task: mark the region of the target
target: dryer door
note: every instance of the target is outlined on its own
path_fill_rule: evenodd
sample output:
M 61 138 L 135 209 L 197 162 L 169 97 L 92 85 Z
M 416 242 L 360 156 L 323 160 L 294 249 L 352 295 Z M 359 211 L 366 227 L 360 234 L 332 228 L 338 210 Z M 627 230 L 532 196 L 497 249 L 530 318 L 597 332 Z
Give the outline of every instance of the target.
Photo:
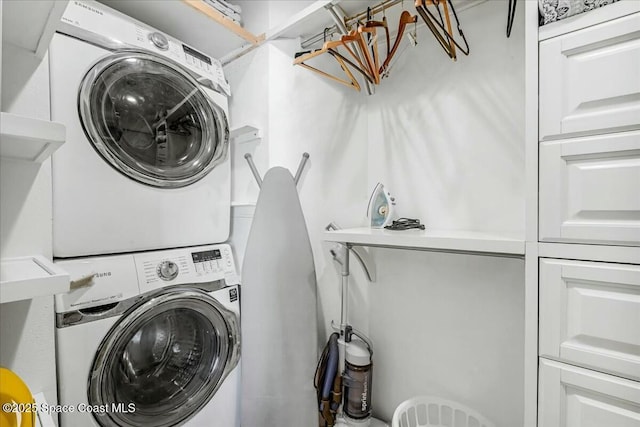
M 227 118 L 224 111 L 207 96 L 196 80 L 179 65 L 167 59 L 148 52 L 122 51 L 103 58 L 92 67 L 83 79 L 78 97 L 80 120 L 84 130 L 97 152 L 112 166 L 121 173 L 139 182 L 153 186 L 168 188 L 183 187 L 201 179 L 227 156 L 229 134 Z
M 88 384 L 88 400 L 95 418 L 101 426 L 176 426 L 193 416 L 212 398 L 226 377 L 237 365 L 240 355 L 239 325 L 235 314 L 225 308 L 215 299 L 205 292 L 190 288 L 179 287 L 154 293 L 132 306 L 111 329 L 100 345 L 92 363 Z

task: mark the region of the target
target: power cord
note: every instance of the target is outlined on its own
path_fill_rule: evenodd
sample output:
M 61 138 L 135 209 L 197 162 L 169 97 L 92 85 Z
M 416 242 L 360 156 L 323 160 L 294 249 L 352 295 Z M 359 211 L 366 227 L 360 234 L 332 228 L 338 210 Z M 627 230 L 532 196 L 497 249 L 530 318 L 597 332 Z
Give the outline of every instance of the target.
M 420 219 L 402 218 L 397 219 L 399 220 L 394 220 L 391 224 L 384 227 L 385 229 L 392 230 L 400 230 L 416 229 L 425 230 L 425 225 L 420 223 Z

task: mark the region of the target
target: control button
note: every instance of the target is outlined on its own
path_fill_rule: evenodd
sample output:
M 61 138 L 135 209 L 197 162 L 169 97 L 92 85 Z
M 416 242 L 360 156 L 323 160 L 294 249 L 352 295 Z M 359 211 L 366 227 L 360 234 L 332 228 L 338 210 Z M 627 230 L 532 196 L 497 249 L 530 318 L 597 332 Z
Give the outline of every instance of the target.
M 207 272 L 207 273 L 211 272 L 211 263 L 209 261 L 205 261 L 204 263 L 203 261 L 205 272 Z
M 195 268 L 197 273 L 204 273 L 204 268 L 201 262 L 197 262 L 199 263 L 195 263 Z
M 177 277 L 179 270 L 178 265 L 171 261 L 163 261 L 158 265 L 157 270 L 157 275 L 163 280 L 168 281 L 172 280 Z
M 168 50 L 169 46 L 169 42 L 167 38 L 162 33 L 156 32 L 154 32 L 149 34 L 149 38 L 152 43 L 159 49 L 164 51 Z

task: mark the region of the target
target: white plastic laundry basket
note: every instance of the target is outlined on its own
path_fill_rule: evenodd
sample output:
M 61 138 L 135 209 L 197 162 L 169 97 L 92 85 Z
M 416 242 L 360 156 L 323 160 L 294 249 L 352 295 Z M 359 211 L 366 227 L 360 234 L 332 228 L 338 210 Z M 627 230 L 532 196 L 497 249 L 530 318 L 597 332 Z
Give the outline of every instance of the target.
M 392 427 L 495 427 L 495 425 L 477 412 L 457 402 L 452 401 L 433 396 L 416 396 L 401 403 L 395 410 L 392 421 Z

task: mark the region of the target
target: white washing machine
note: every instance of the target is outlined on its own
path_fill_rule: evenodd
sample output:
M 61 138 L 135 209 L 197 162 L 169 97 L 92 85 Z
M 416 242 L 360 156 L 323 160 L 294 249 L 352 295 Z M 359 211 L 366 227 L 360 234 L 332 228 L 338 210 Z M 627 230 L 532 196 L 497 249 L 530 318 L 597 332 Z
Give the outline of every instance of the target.
M 230 176 L 228 112 L 227 95 L 229 90 L 220 62 L 150 27 L 94 1 L 70 1 L 49 49 L 50 69 L 51 119 L 66 124 L 67 141 L 52 157 L 53 189 L 53 250 L 55 258 L 128 252 L 226 242 L 229 234 L 230 214 Z
M 240 357 L 240 291 L 232 254 L 229 245 L 209 245 L 198 247 L 56 261 L 71 274 L 72 284 L 81 287 L 55 297 L 58 382 L 59 403 L 74 409 L 60 413 L 60 427 L 95 426 L 109 427 L 140 426 L 239 427 Z

